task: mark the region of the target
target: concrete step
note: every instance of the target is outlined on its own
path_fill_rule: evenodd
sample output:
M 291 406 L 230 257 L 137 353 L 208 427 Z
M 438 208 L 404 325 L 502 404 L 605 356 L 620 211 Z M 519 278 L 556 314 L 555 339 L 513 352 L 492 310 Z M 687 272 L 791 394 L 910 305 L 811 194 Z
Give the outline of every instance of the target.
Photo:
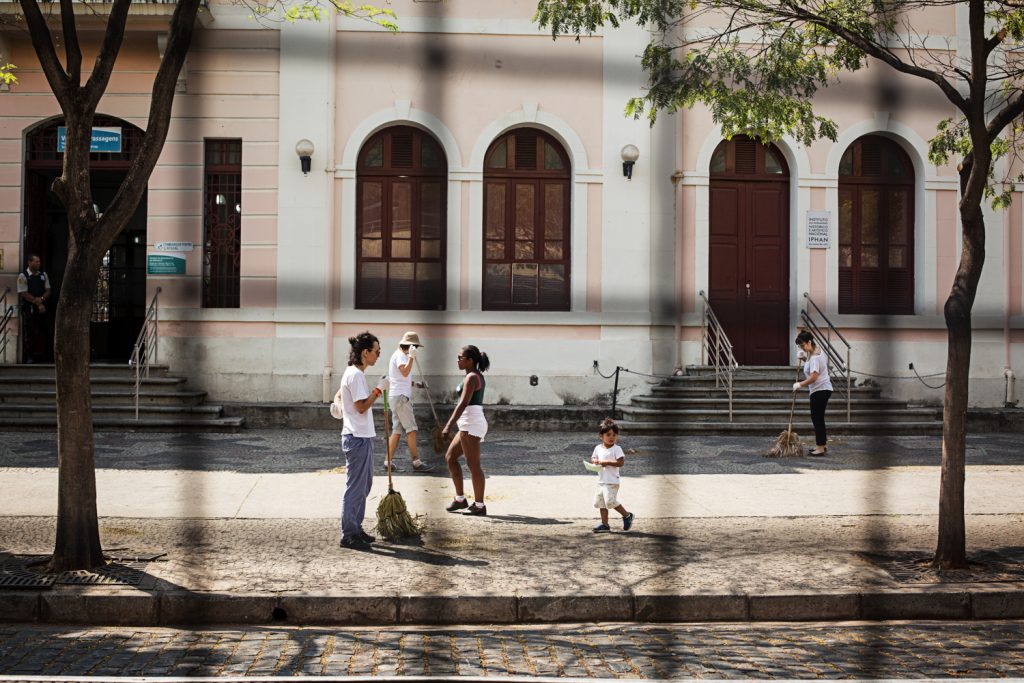
M 13 377 L 39 377 L 53 379 L 56 367 L 52 364 L 0 364 L 0 378 Z M 90 364 L 90 378 L 109 377 L 134 377 L 134 370 L 126 363 L 111 364 L 107 363 Z M 169 366 L 164 364 L 150 365 L 149 377 L 166 377 L 169 372 Z
M 220 418 L 223 414 L 223 407 L 219 405 L 204 404 L 200 405 L 184 406 L 149 405 L 140 402 L 139 411 L 140 417 L 153 418 Z M 56 415 L 56 407 L 52 405 L 38 404 L 4 404 L 2 416 L 10 419 L 23 418 L 41 418 Z M 120 417 L 129 416 L 134 419 L 135 405 L 93 405 L 92 412 L 94 416 L 113 417 Z
M 140 404 L 176 406 L 195 406 L 201 404 L 206 398 L 206 391 L 172 391 L 144 388 L 140 393 Z M 0 392 L 0 416 L 4 412 L 6 404 L 36 404 L 53 407 L 56 405 L 56 391 L 52 389 L 46 390 L 19 390 L 7 390 Z M 106 405 L 134 405 L 134 393 L 127 389 L 115 390 L 101 389 L 94 386 L 91 392 L 93 406 Z
M 94 430 L 101 431 L 212 432 L 236 432 L 244 430 L 244 418 L 237 417 L 203 418 L 197 417 L 175 418 L 151 418 L 136 420 L 129 417 L 118 417 L 96 416 L 93 420 Z M 53 431 L 56 427 L 56 416 L 29 418 L 11 418 L 0 415 L 0 431 Z
M 776 379 L 783 379 L 794 376 L 797 370 L 797 366 L 770 366 L 742 365 L 734 370 L 734 377 L 752 377 Z M 717 370 L 712 366 L 702 365 L 688 365 L 685 369 L 685 377 L 713 376 Z
M 677 409 L 694 408 L 711 409 L 728 408 L 729 402 L 727 397 L 723 395 L 708 397 L 691 396 L 687 397 L 641 395 L 631 397 L 631 406 L 653 409 Z M 775 394 L 769 397 L 734 396 L 732 403 L 734 408 L 790 409 L 791 397 Z M 855 397 L 851 402 L 853 409 L 893 409 L 898 410 L 908 407 L 906 402 L 893 399 Z M 846 401 L 844 395 L 835 393 L 830 401 L 830 409 L 835 410 L 840 406 L 845 410 Z M 797 397 L 797 404 L 806 406 L 808 401 L 805 393 Z
M 724 386 L 717 387 L 712 383 L 689 386 L 672 385 L 672 386 L 659 385 L 651 387 L 651 395 L 656 397 L 675 398 L 685 398 L 689 397 L 700 398 L 712 398 L 726 396 L 726 390 Z M 772 387 L 747 386 L 741 383 L 734 384 L 733 391 L 734 398 L 776 398 L 790 393 L 792 381 Z M 881 398 L 881 390 L 877 387 L 852 387 L 851 394 L 855 400 Z M 838 396 L 844 395 L 843 391 L 837 388 L 833 395 L 833 401 Z
M 755 435 L 776 436 L 787 427 L 787 422 L 784 417 L 780 422 L 767 423 L 763 421 L 758 423 L 728 422 L 635 421 L 626 419 L 618 422 L 624 433 L 630 434 L 685 435 Z M 906 422 L 902 421 L 888 422 L 860 422 L 848 423 L 829 420 L 827 426 L 829 435 L 907 435 L 940 434 L 942 430 L 942 422 L 928 421 Z M 814 430 L 809 421 L 804 420 L 793 423 L 793 430 L 803 437 L 813 439 Z
M 21 389 L 39 390 L 52 389 L 56 386 L 54 377 L 30 376 L 0 376 L 0 393 L 12 389 Z M 129 387 L 134 388 L 136 379 L 132 376 L 101 376 L 89 378 L 92 386 L 111 387 Z M 139 386 L 162 387 L 170 388 L 184 386 L 187 382 L 187 378 L 162 376 L 158 377 L 139 378 Z
M 653 409 L 630 406 L 623 406 L 620 411 L 630 420 L 636 422 L 659 422 L 671 420 L 684 423 L 716 423 L 728 420 L 728 410 L 688 409 Z M 927 422 L 936 421 L 941 427 L 941 409 L 923 408 L 881 409 L 855 409 L 851 410 L 850 421 L 854 423 Z M 788 406 L 780 409 L 754 409 L 734 408 L 732 422 L 786 424 L 790 411 Z M 834 406 L 828 412 L 835 418 L 846 418 L 845 407 Z M 808 408 L 806 404 L 797 406 L 796 412 L 807 415 Z M 827 413 L 826 420 L 831 423 Z

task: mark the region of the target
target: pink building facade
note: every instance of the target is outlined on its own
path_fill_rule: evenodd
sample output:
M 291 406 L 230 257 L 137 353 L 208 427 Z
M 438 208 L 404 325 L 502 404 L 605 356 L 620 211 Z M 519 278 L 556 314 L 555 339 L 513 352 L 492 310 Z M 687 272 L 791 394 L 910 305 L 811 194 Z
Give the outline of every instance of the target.
M 959 256 L 956 169 L 929 165 L 926 142 L 951 109 L 935 91 L 874 65 L 819 96 L 818 109 L 838 122 L 840 138 L 806 147 L 787 139 L 768 147 L 742 137 L 726 143 L 706 110 L 660 116 L 655 126 L 623 116 L 625 101 L 645 87 L 638 58 L 648 35 L 638 26 L 557 42 L 532 25 L 533 2 L 393 2 L 402 32 L 394 36 L 355 19 L 261 26 L 239 5 L 211 4 L 181 77 L 170 136 L 139 213 L 110 254 L 104 298 L 95 315 L 93 347 L 96 360 L 126 361 L 143 310 L 160 288 L 160 359 L 221 401 L 318 402 L 332 395 L 347 362 L 347 336 L 368 328 L 390 349 L 407 329 L 417 330 L 426 347 L 420 359 L 434 387 L 456 384 L 455 355 L 462 344 L 475 343 L 493 359 L 487 401 L 545 405 L 588 403 L 612 388 L 593 365 L 663 376 L 701 360 L 702 291 L 723 320 L 742 365 L 791 364 L 802 312 L 813 300 L 850 343 L 853 374 L 879 382 L 892 396 L 934 402 L 942 395 L 914 378 L 945 370 L 943 306 Z M 11 288 L 28 252 L 42 252 L 44 267 L 59 285 L 59 209 L 45 194 L 59 163 L 56 142 L 59 112 L 23 33 L 0 31 L 0 58 L 18 65 L 19 83 L 0 93 L 0 289 Z M 1010 210 L 987 213 L 989 254 L 975 310 L 972 404 L 996 407 L 1013 398 L 1012 374 L 1024 365 L 1022 199 L 1019 191 Z M 169 7 L 141 4 L 96 125 L 122 129 L 124 152 L 96 155 L 97 205 L 100 210 L 144 121 Z M 961 10 L 950 6 L 932 32 L 957 44 Z M 640 152 L 629 179 L 623 175 L 623 150 L 631 144 Z M 651 378 L 627 374 L 625 391 L 645 390 Z M 304 174 L 295 147 L 311 142 L 310 169 Z M 86 36 L 87 62 L 99 33 Z

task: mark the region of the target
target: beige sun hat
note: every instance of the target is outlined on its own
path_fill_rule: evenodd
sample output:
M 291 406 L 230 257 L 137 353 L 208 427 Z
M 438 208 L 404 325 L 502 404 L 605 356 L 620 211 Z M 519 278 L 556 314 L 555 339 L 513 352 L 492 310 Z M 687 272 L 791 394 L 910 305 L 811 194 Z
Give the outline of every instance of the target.
M 410 345 L 423 346 L 420 341 L 417 333 L 411 331 L 407 331 L 403 336 L 399 344 L 400 346 L 405 345 Z

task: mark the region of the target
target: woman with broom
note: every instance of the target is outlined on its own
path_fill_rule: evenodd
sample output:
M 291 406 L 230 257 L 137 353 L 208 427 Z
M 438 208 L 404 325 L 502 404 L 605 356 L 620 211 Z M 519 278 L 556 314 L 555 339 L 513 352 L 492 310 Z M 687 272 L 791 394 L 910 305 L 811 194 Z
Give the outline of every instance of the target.
M 342 446 L 346 464 L 346 485 L 342 503 L 341 532 L 341 547 L 356 550 L 369 551 L 375 538 L 364 532 L 362 528 L 367 498 L 371 488 L 373 476 L 373 443 L 375 432 L 373 420 L 372 405 L 388 387 L 388 379 L 384 375 L 372 391 L 368 387 L 364 369 L 375 364 L 380 354 L 379 340 L 367 330 L 348 339 L 351 348 L 347 366 L 334 402 L 341 402 L 343 415 Z
M 799 333 L 794 342 L 807 356 L 803 367 L 805 380 L 793 383 L 793 392 L 807 386 L 810 393 L 810 413 L 815 432 L 816 447 L 807 453 L 812 456 L 824 456 L 827 451 L 827 440 L 825 420 L 826 407 L 834 389 L 829 378 L 827 359 L 817 346 L 812 334 L 806 330 Z
M 442 434 L 446 438 L 450 433 L 453 425 L 457 425 L 459 430 L 450 445 L 445 456 L 455 490 L 455 499 L 445 508 L 449 513 L 465 509 L 467 515 L 484 516 L 488 513 L 484 501 L 485 475 L 480 462 L 480 445 L 489 427 L 482 410 L 484 393 L 486 383 L 482 375 L 490 366 L 489 358 L 475 346 L 467 345 L 462 348 L 457 358 L 458 367 L 465 372 L 465 378 L 456 390 L 460 395 L 460 400 L 444 428 Z M 470 470 L 474 494 L 474 502 L 471 506 L 464 495 L 462 470 L 458 460 L 464 455 Z

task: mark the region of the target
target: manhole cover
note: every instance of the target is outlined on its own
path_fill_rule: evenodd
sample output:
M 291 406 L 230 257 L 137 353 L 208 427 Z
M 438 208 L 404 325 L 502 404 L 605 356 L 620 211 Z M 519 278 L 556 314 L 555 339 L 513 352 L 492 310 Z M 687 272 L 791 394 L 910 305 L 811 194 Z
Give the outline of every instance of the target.
M 1024 549 L 1015 549 L 1011 551 L 981 551 L 968 556 L 969 568 L 960 570 L 941 570 L 931 566 L 931 556 L 918 552 L 897 551 L 880 553 L 859 553 L 867 560 L 887 573 L 898 583 L 911 584 L 937 584 L 1011 582 L 1024 582 Z

